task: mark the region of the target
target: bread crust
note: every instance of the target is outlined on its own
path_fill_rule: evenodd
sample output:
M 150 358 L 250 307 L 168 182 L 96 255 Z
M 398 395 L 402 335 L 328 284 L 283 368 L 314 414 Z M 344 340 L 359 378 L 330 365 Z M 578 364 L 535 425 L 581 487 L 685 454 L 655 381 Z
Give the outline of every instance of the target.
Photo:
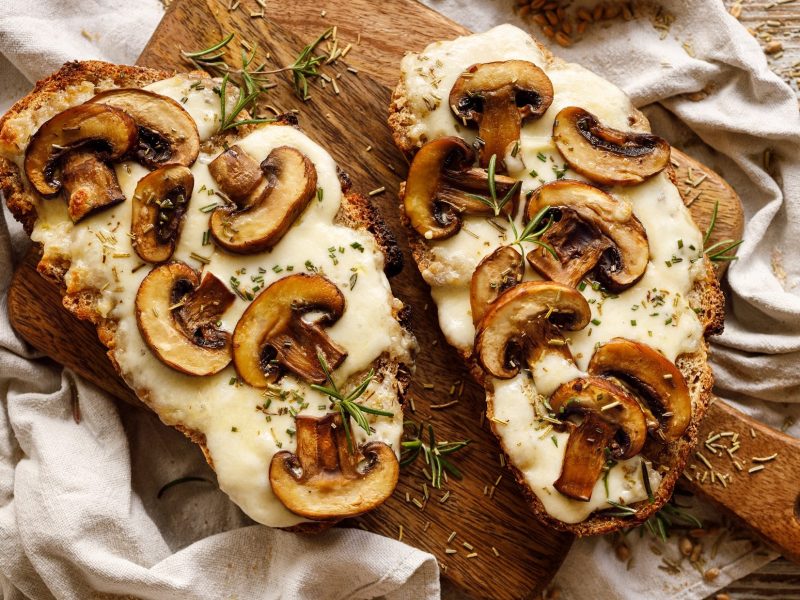
M 15 130 L 14 121 L 18 118 L 34 118 L 38 125 L 69 106 L 79 104 L 100 91 L 117 87 L 141 87 L 172 76 L 176 72 L 93 61 L 75 61 L 67 63 L 58 71 L 37 83 L 34 90 L 14 104 L 0 120 L 0 190 L 10 211 L 30 236 L 37 218 L 36 207 L 37 197 L 21 174 L 21 159 L 28 141 Z M 351 191 L 350 179 L 345 172 L 339 173 L 344 196 L 334 222 L 355 229 L 364 229 L 372 235 L 384 256 L 384 272 L 389 276 L 397 274 L 403 267 L 402 255 L 395 239 L 372 202 L 365 196 Z M 67 290 L 65 276 L 70 266 L 69 261 L 43 257 L 37 265 L 37 271 L 61 290 L 63 306 L 78 318 L 92 323 L 97 329 L 99 339 L 108 349 L 107 354 L 117 372 L 124 378 L 122 371 L 114 356 L 117 322 L 101 316 L 95 305 L 100 293 L 88 288 L 75 293 Z M 412 366 L 380 356 L 372 364 L 378 380 L 391 375 L 395 380 L 398 400 L 403 405 L 410 380 Z M 170 425 L 199 446 L 210 467 L 214 465 L 203 433 L 178 424 Z M 332 527 L 337 521 L 307 522 L 283 529 L 303 533 L 317 533 Z M 406 307 L 397 299 L 392 314 L 404 329 L 410 333 Z M 131 386 L 144 405 L 153 410 L 149 389 Z M 297 119 L 293 114 L 278 118 L 277 124 L 297 126 Z M 211 147 L 223 147 L 228 134 L 212 141 Z M 190 76 L 206 78 L 206 73 L 194 72 Z M 240 129 L 240 133 L 252 130 L 251 126 Z
M 571 524 L 553 518 L 527 484 L 521 471 L 514 466 L 491 418 L 494 400 L 490 382 L 472 353 L 457 349 L 473 378 L 486 390 L 487 418 L 505 456 L 507 466 L 512 472 L 524 496 L 536 517 L 553 528 L 580 536 L 604 534 L 642 523 L 662 508 L 672 495 L 675 484 L 686 466 L 691 451 L 696 445 L 699 426 L 712 399 L 713 374 L 707 360 L 708 348 L 707 338 L 722 332 L 724 324 L 724 296 L 715 275 L 711 261 L 705 256 L 705 274 L 695 282 L 688 299 L 691 307 L 697 311 L 704 331 L 702 346 L 695 353 L 678 356 L 675 364 L 687 380 L 692 398 L 692 418 L 687 429 L 679 440 L 663 447 L 649 440 L 643 454 L 658 464 L 666 465 L 669 469 L 662 472 L 662 481 L 654 495 L 654 503 L 646 500 L 631 505 L 637 513 L 623 519 L 595 512 L 582 522 Z M 391 97 L 388 120 L 396 146 L 410 159 L 422 144 L 411 139 L 407 132 L 416 119 L 409 110 L 407 91 L 401 77 Z M 423 238 L 409 224 L 402 205 L 405 184 L 400 184 L 400 213 L 407 232 L 413 258 L 421 273 L 434 261 L 431 249 Z M 643 113 L 634 108 L 632 112 L 632 128 L 649 132 L 649 123 Z M 561 61 L 536 42 L 548 65 L 556 65 Z M 675 172 L 670 165 L 668 174 L 675 185 Z

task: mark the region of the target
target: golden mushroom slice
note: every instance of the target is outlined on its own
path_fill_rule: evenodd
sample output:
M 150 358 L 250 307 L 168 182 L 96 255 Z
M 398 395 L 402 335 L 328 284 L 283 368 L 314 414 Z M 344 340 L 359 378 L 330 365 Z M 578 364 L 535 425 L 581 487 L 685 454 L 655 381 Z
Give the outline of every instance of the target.
M 174 369 L 190 375 L 202 376 L 214 374 L 225 368 L 231 361 L 230 334 L 219 329 L 217 325 L 222 315 L 236 298 L 219 279 L 207 272 L 201 282 L 199 273 L 182 262 L 171 262 L 155 268 L 143 280 L 137 292 L 135 304 L 135 314 L 138 326 L 145 343 L 163 363 Z
M 319 384 L 326 382 L 326 376 L 319 359 L 320 355 L 332 372 L 346 359 L 347 353 L 330 339 L 322 327 L 336 322 L 344 312 L 345 304 L 344 296 L 337 286 L 321 275 L 294 274 L 278 280 L 262 291 L 245 311 L 236 326 L 233 335 L 233 351 L 236 370 L 244 381 L 254 387 L 263 388 L 279 379 L 285 369 L 306 381 Z M 304 317 L 309 313 L 322 313 L 315 321 L 309 322 Z
M 558 259 L 544 248 L 536 247 L 526 255 L 529 263 L 543 276 L 570 286 L 576 286 L 586 274 L 593 270 L 598 280 L 611 292 L 620 292 L 634 285 L 644 274 L 650 259 L 650 249 L 645 229 L 633 213 L 631 205 L 585 183 L 571 180 L 559 180 L 540 186 L 530 197 L 526 210 L 526 219 L 531 220 L 543 209 L 550 208 L 555 223 L 540 239 L 554 249 Z
M 660 441 L 669 443 L 678 440 L 689 426 L 692 413 L 691 396 L 686 382 L 680 370 L 669 360 L 650 346 L 622 338 L 615 338 L 600 346 L 595 352 L 589 364 L 589 372 L 594 375 L 611 377 L 620 380 L 642 399 L 649 410 L 644 411 L 649 418 L 648 427 Z
M 504 292 L 522 281 L 524 274 L 524 264 L 523 257 L 512 246 L 501 246 L 481 260 L 472 276 L 470 288 L 470 302 L 473 321 L 476 326 L 481 320 L 491 304 Z
M 487 166 L 492 155 L 496 155 L 500 165 L 510 144 L 520 139 L 521 124 L 524 120 L 541 117 L 551 105 L 553 98 L 553 86 L 546 74 L 533 63 L 520 60 L 509 60 L 502 62 L 492 62 L 472 65 L 457 79 L 449 95 L 449 103 L 456 116 L 466 125 L 477 125 L 483 145 L 481 151 L 481 166 Z
M 250 254 L 270 249 L 279 242 L 316 194 L 317 184 L 317 172 L 312 162 L 296 148 L 284 146 L 273 149 L 260 166 L 238 146 L 232 146 L 209 164 L 210 173 L 222 190 L 235 204 L 214 209 L 210 219 L 211 234 L 217 244 L 232 252 Z
M 121 110 L 133 118 L 138 129 L 138 143 L 132 151 L 138 162 L 151 168 L 156 168 L 168 163 L 191 166 L 197 158 L 200 148 L 199 134 L 195 121 L 179 103 L 168 97 L 147 90 L 135 88 L 120 88 L 103 92 L 93 97 L 89 102 L 113 107 Z
M 489 205 L 492 201 L 488 171 L 472 167 L 475 157 L 474 150 L 459 137 L 451 136 L 437 139 L 424 145 L 416 154 L 410 167 L 403 196 L 404 210 L 413 228 L 427 240 L 450 238 L 460 230 L 462 214 L 494 216 L 494 210 Z M 513 179 L 500 175 L 494 175 L 495 197 L 499 203 L 508 196 L 508 200 L 502 207 L 502 214 L 511 215 L 515 214 L 519 195 L 519 188 Z M 484 198 L 485 202 L 478 200 L 475 196 Z
M 104 208 L 123 202 L 126 198 L 119 185 L 114 170 L 104 162 L 93 152 L 75 151 L 67 153 L 62 162 L 62 174 L 63 194 L 67 202 L 69 216 L 75 224 L 85 217 Z
M 180 165 L 168 165 L 151 172 L 141 179 L 137 185 L 132 202 L 132 213 L 131 232 L 134 248 L 138 256 L 148 262 L 155 263 L 167 261 L 175 250 L 183 221 L 193 191 L 194 181 L 192 173 L 187 167 Z
M 95 104 L 83 104 L 63 111 L 45 122 L 33 136 L 26 150 L 24 161 L 24 168 L 27 179 L 41 195 L 54 195 L 61 189 L 62 183 L 58 177 L 58 171 L 63 158 L 69 153 L 77 148 L 96 153 L 100 160 L 109 162 L 120 159 L 135 145 L 137 138 L 137 129 L 134 121 L 123 111 L 111 107 Z
M 636 400 L 624 389 L 610 380 L 596 377 L 574 379 L 560 386 L 549 399 L 550 405 L 558 417 L 564 421 L 569 433 L 560 475 L 554 486 L 561 494 L 579 501 L 589 501 L 596 483 L 608 458 L 625 459 L 633 457 L 641 451 L 647 435 L 645 416 Z M 576 424 L 566 419 L 573 416 L 581 420 Z
M 399 473 L 399 463 L 392 449 L 383 442 L 370 442 L 350 452 L 340 414 L 329 414 L 321 418 L 300 415 L 296 417 L 297 452 L 280 451 L 272 457 L 269 472 L 270 484 L 276 497 L 293 513 L 312 520 L 337 520 L 358 515 L 380 506 L 393 492 L 397 484 Z
M 598 183 L 608 185 L 632 185 L 641 183 L 666 168 L 669 163 L 671 147 L 664 139 L 649 133 L 625 132 L 603 126 L 596 116 L 581 108 L 568 107 L 561 110 L 556 117 L 553 128 L 553 141 L 567 163 L 573 170 Z
M 543 333 L 552 335 L 551 328 L 546 327 L 544 321 L 548 321 L 562 329 L 579 330 L 587 325 L 591 316 L 590 308 L 585 298 L 575 289 L 558 283 L 557 282 L 524 282 L 507 290 L 492 304 L 477 327 L 475 349 L 479 362 L 487 373 L 501 379 L 511 379 L 524 367 L 532 367 L 542 354 L 542 347 L 548 345 L 564 347 L 563 338 L 543 337 Z M 551 344 L 551 339 L 557 339 L 555 343 Z

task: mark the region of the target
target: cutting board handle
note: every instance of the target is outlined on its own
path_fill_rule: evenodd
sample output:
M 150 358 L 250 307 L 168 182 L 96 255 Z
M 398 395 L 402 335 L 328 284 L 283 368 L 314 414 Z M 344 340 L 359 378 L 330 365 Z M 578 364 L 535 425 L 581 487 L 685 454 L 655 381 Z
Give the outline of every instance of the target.
M 714 399 L 700 428 L 696 453 L 692 457 L 686 472 L 692 479 L 692 489 L 701 496 L 708 498 L 745 522 L 768 543 L 790 560 L 800 563 L 800 441 L 760 423 L 721 400 Z M 724 476 L 724 484 L 720 479 L 718 473 Z M 713 483 L 710 472 L 715 471 Z

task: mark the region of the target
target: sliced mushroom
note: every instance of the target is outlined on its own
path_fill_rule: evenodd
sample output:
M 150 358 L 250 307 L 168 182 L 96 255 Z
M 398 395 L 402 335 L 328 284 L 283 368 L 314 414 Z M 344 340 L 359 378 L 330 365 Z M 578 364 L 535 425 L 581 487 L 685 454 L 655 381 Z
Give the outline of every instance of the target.
M 263 388 L 279 379 L 285 368 L 307 382 L 322 384 L 327 380 L 319 359 L 320 355 L 331 371 L 338 367 L 348 354 L 328 337 L 322 326 L 332 325 L 342 316 L 345 306 L 344 296 L 334 283 L 319 275 L 296 274 L 277 280 L 261 292 L 245 311 L 237 324 L 233 335 L 234 361 L 237 372 L 244 381 L 254 387 Z M 310 312 L 323 313 L 315 322 L 309 322 L 303 317 Z
M 600 282 L 612 292 L 622 291 L 634 285 L 643 275 L 649 262 L 650 252 L 646 233 L 641 223 L 633 214 L 630 204 L 615 198 L 595 187 L 578 181 L 560 180 L 543 185 L 531 195 L 526 211 L 526 219 L 533 219 L 543 208 L 551 207 L 559 221 L 540 238 L 551 246 L 558 256 L 558 261 L 544 248 L 536 247 L 527 256 L 529 263 L 543 276 L 574 287 L 588 272 L 593 271 Z
M 462 214 L 494 216 L 493 208 L 472 196 L 484 197 L 488 203 L 491 196 L 488 173 L 485 169 L 471 168 L 475 155 L 474 150 L 459 137 L 452 136 L 437 139 L 423 146 L 415 156 L 410 167 L 404 193 L 404 209 L 412 227 L 427 240 L 450 238 L 460 230 Z M 504 215 L 514 215 L 520 193 L 515 188 L 515 180 L 501 175 L 494 175 L 495 195 L 499 202 L 511 192 L 512 196 L 502 208 Z
M 589 372 L 594 375 L 610 376 L 620 380 L 630 388 L 645 401 L 646 407 L 645 414 L 649 416 L 649 428 L 660 441 L 669 443 L 679 439 L 690 425 L 692 411 L 691 398 L 687 384 L 680 370 L 665 357 L 648 345 L 621 338 L 615 338 L 598 347 L 589 363 Z
M 236 298 L 219 279 L 207 272 L 201 282 L 199 273 L 182 262 L 171 262 L 155 268 L 143 279 L 136 296 L 135 313 L 139 329 L 145 342 L 157 357 L 169 367 L 187 374 L 199 376 L 211 375 L 222 370 L 231 362 L 231 351 L 230 334 L 219 329 L 217 324 L 222 315 Z
M 549 403 L 560 419 L 564 420 L 569 432 L 561 473 L 554 486 L 561 494 L 576 500 L 588 502 L 605 463 L 608 458 L 624 459 L 633 457 L 641 451 L 647 435 L 645 416 L 636 400 L 624 389 L 608 379 L 592 377 L 575 379 L 560 386 L 550 398 Z M 565 419 L 575 416 L 581 419 L 577 424 Z
M 586 326 L 591 316 L 590 308 L 585 298 L 575 289 L 553 282 L 523 282 L 502 294 L 490 307 L 477 327 L 475 347 L 480 364 L 490 375 L 502 379 L 512 379 L 524 365 L 530 368 L 540 358 L 543 345 L 551 345 L 550 338 L 542 340 L 542 332 L 548 332 L 542 322 L 548 320 L 562 329 L 577 330 Z M 563 338 L 559 337 L 553 346 L 565 346 Z
M 575 171 L 600 184 L 611 185 L 615 184 L 628 185 L 638 184 L 663 170 L 669 164 L 671 147 L 665 140 L 652 134 L 636 132 L 623 132 L 603 126 L 594 115 L 579 107 L 566 107 L 559 112 L 553 125 L 553 141 L 569 166 Z
M 520 60 L 501 61 L 471 65 L 457 80 L 450 92 L 449 103 L 454 113 L 466 125 L 477 124 L 483 145 L 481 151 L 481 166 L 487 166 L 492 155 L 496 155 L 499 162 L 503 159 L 510 144 L 520 139 L 521 122 L 530 118 L 539 118 L 546 112 L 553 100 L 553 87 L 551 81 L 541 69 L 532 63 Z
M 186 210 L 193 190 L 194 180 L 192 173 L 187 167 L 179 165 L 167 165 L 148 174 L 139 181 L 133 197 L 131 231 L 134 249 L 139 257 L 148 262 L 156 263 L 168 260 L 172 255 L 175 249 Z
M 501 246 L 481 260 L 472 276 L 470 288 L 470 302 L 473 321 L 475 325 L 481 320 L 491 304 L 504 292 L 522 281 L 524 273 L 524 264 L 522 256 L 512 246 Z
M 105 91 L 95 96 L 88 102 L 110 106 L 122 110 L 134 119 L 138 129 L 138 141 L 133 153 L 139 163 L 154 169 L 169 163 L 190 167 L 197 158 L 200 148 L 200 140 L 196 123 L 186 110 L 175 100 L 147 90 L 135 88 L 121 88 Z
M 62 162 L 63 193 L 68 205 L 68 214 L 75 224 L 85 217 L 104 208 L 117 204 L 125 200 L 125 196 L 118 183 L 116 175 L 113 169 L 99 158 L 95 153 L 77 150 L 67 153 Z
M 300 415 L 296 417 L 296 430 L 297 448 L 295 453 L 284 451 L 276 453 L 271 460 L 269 476 L 273 494 L 292 512 L 311 520 L 330 520 L 356 516 L 379 506 L 391 495 L 397 484 L 399 473 L 398 460 L 390 447 L 383 442 L 370 442 L 351 453 L 340 414 L 329 414 L 321 418 Z
M 279 242 L 315 195 L 317 187 L 317 174 L 313 163 L 304 155 L 294 148 L 283 146 L 274 149 L 258 168 L 260 172 L 257 180 L 255 161 L 238 146 L 232 146 L 209 164 L 210 173 L 225 194 L 229 196 L 235 205 L 217 208 L 212 212 L 210 220 L 211 234 L 217 244 L 232 252 L 248 254 L 270 249 Z
M 53 195 L 61 189 L 62 183 L 59 179 L 57 171 L 64 156 L 77 148 L 96 152 L 100 159 L 107 162 L 117 160 L 127 153 L 135 144 L 137 139 L 137 129 L 133 120 L 123 111 L 111 107 L 94 104 L 84 104 L 63 111 L 44 123 L 32 137 L 25 153 L 24 168 L 28 180 L 39 193 L 45 195 Z

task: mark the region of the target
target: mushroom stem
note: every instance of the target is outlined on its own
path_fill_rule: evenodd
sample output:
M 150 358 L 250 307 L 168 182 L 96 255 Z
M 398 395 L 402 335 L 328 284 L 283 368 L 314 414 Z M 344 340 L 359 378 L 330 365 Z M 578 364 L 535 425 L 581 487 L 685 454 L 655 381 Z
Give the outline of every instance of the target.
M 555 489 L 564 495 L 577 500 L 586 502 L 590 500 L 595 485 L 599 478 L 606 460 L 606 449 L 614 438 L 614 428 L 603 420 L 590 413 L 586 415 L 580 425 L 568 424 L 569 432 L 561 474 L 554 484 Z
M 102 161 L 95 153 L 77 150 L 66 155 L 62 165 L 63 193 L 68 205 L 68 214 L 74 223 L 99 210 L 125 201 L 125 196 L 119 186 L 117 178 L 113 169 Z
M 484 112 L 479 123 L 479 136 L 484 142 L 480 155 L 480 163 L 483 168 L 487 167 L 492 155 L 497 155 L 498 165 L 504 165 L 504 159 L 508 146 L 519 139 L 521 127 L 521 118 L 519 110 L 509 93 L 510 89 L 501 93 L 484 95 Z

